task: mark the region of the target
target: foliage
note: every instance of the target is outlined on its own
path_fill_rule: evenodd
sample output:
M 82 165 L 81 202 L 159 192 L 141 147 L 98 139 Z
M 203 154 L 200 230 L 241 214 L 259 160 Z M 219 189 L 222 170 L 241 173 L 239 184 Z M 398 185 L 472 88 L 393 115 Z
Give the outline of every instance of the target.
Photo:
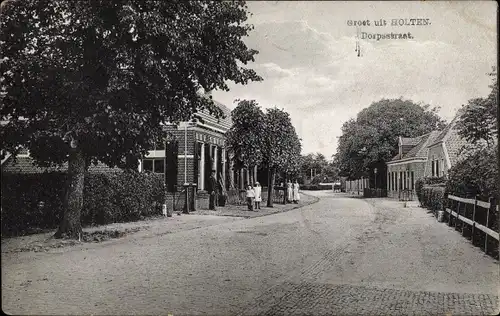
M 342 134 L 339 139 L 335 163 L 341 171 L 340 175 L 354 179 L 359 177 L 366 169 L 378 163 L 389 161 L 397 154 L 398 136 L 409 137 L 416 137 L 436 129 L 444 128 L 444 123 L 436 113 L 438 109 L 425 105 L 417 104 L 410 100 L 401 99 L 384 99 L 373 103 L 368 107 L 359 112 L 356 119 L 352 119 L 344 123 L 342 127 Z
M 449 170 L 449 180 L 447 183 L 447 191 L 455 195 L 472 197 L 476 195 L 486 199 L 492 196 L 497 198 L 500 197 L 499 188 L 498 152 L 497 131 L 497 112 L 498 102 L 497 98 L 498 92 L 498 83 L 495 68 L 489 75 L 492 77 L 491 92 L 486 98 L 477 98 L 470 100 L 467 105 L 463 107 L 463 112 L 457 123 L 459 134 L 468 141 L 468 145 L 463 148 L 461 154 L 462 159 Z
M 422 206 L 426 208 L 435 212 L 442 209 L 444 201 L 445 193 L 445 186 L 433 185 L 431 186 L 424 186 L 421 192 L 421 196 L 419 200 Z
M 84 197 L 84 206 L 81 219 L 82 225 L 97 225 L 138 220 L 142 218 L 161 214 L 161 206 L 164 202 L 164 183 L 162 175 L 133 172 L 120 172 L 116 173 L 90 173 L 85 176 Z M 56 228 L 63 214 L 63 204 L 65 184 L 68 177 L 66 173 L 57 172 L 37 174 L 2 174 L 2 236 L 25 234 L 34 229 Z
M 72 227 L 80 215 L 84 165 L 100 161 L 110 166 L 135 167 L 142 156 L 164 137 L 161 123 L 188 120 L 199 110 L 206 109 L 217 117 L 223 115 L 211 99 L 202 95 L 200 91 L 228 90 L 227 80 L 242 84 L 263 79 L 245 65 L 253 61 L 257 51 L 248 48 L 243 40 L 254 27 L 246 23 L 248 13 L 245 1 L 219 2 L 198 1 L 194 2 L 140 0 L 114 1 L 50 1 L 25 0 L 4 2 L 1 7 L 0 38 L 2 45 L 2 56 L 0 67 L 1 95 L 0 120 L 7 123 L 0 131 L 0 141 L 4 150 L 15 156 L 22 145 L 41 166 L 68 162 L 73 185 L 68 186 L 68 202 L 60 228 L 74 237 L 81 227 Z
M 38 163 L 47 164 L 67 161 L 69 150 L 68 139 L 76 139 L 87 160 L 103 162 L 111 166 L 121 165 L 126 157 L 140 158 L 162 137 L 161 122 L 187 120 L 198 109 L 207 108 L 217 115 L 222 114 L 210 99 L 199 95 L 198 90 L 228 89 L 227 79 L 243 84 L 253 80 L 260 80 L 253 70 L 237 66 L 254 60 L 255 50 L 248 49 L 242 40 L 253 27 L 244 23 L 248 13 L 244 2 L 211 2 L 107 1 L 27 1 L 14 1 L 4 5 L 1 25 L 1 38 L 4 57 L 0 66 L 3 89 L 1 119 L 9 121 L 0 134 L 5 151 L 16 154 L 18 145 L 26 146 Z
M 303 185 L 299 188 L 302 190 L 332 190 L 332 185 L 324 185 L 316 184 L 313 184 L 309 185 Z
M 498 103 L 497 99 L 498 93 L 498 89 L 497 74 L 495 70 L 488 75 L 493 76 L 493 83 L 490 85 L 491 91 L 487 97 L 483 98 L 477 98 L 469 100 L 467 105 L 463 106 L 463 112 L 457 123 L 457 127 L 460 135 L 470 143 L 476 143 L 483 140 L 488 144 L 492 144 L 494 142 L 497 132 L 497 109 Z
M 447 192 L 454 195 L 466 197 L 472 197 L 476 195 L 486 198 L 493 196 L 499 198 L 499 184 L 497 180 L 499 175 L 497 162 L 498 156 L 498 144 L 494 146 L 479 148 L 463 153 L 464 158 L 458 161 L 449 171 L 449 178 L 446 184 Z
M 233 155 L 235 162 L 237 168 L 246 167 L 253 167 L 260 164 L 263 158 L 262 149 L 264 145 L 265 129 L 265 115 L 254 100 L 240 100 L 237 106 L 231 113 L 233 124 L 229 131 L 226 134 L 226 141 L 230 151 Z
M 291 121 L 289 114 L 286 112 L 275 108 L 267 109 L 265 117 L 265 132 L 263 156 L 265 165 L 272 169 L 279 171 L 283 171 L 286 173 L 290 173 L 298 170 L 299 166 L 299 160 L 301 148 L 300 140 Z
M 326 181 L 332 181 L 338 178 L 338 171 L 333 161 L 327 161 L 324 155 L 320 153 L 310 154 L 301 157 L 300 164 L 300 171 L 303 176 L 310 179 L 311 183 L 315 183 L 324 182 L 325 176 L 328 180 Z M 316 169 L 316 174 L 311 180 L 311 170 Z
M 443 177 L 424 177 L 416 180 L 415 185 L 415 191 L 418 199 L 421 201 L 422 191 L 423 187 L 427 185 L 444 185 L 446 181 L 447 180 Z

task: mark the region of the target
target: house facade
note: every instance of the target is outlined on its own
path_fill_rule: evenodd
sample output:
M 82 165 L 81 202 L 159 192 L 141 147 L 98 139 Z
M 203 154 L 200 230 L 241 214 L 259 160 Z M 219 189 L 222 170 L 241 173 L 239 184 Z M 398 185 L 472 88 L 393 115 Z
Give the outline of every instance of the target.
M 387 162 L 387 186 L 388 196 L 391 197 L 398 198 L 401 190 L 414 190 L 416 180 L 422 177 L 425 175 L 428 153 L 428 145 L 433 142 L 440 133 L 439 131 L 433 131 L 421 136 L 413 138 L 399 137 L 398 146 L 399 152 L 391 161 Z
M 178 125 L 169 124 L 162 126 L 169 141 L 177 143 L 177 155 L 176 159 L 177 171 L 175 182 L 177 192 L 181 192 L 183 184 L 196 184 L 197 199 L 201 200 L 199 205 L 203 208 L 208 204 L 208 195 L 205 190 L 208 188 L 209 178 L 212 170 L 216 170 L 216 177 L 220 185 L 226 189 L 242 187 L 251 178 L 256 179 L 256 170 L 247 170 L 239 171 L 233 170 L 233 164 L 227 150 L 225 142 L 225 134 L 230 128 L 232 124 L 230 108 L 214 100 L 215 105 L 223 112 L 224 118 L 216 118 L 206 110 L 201 110 L 194 115 L 197 119 L 192 122 L 182 122 Z M 7 155 L 2 161 L 2 172 L 27 173 L 39 173 L 47 171 L 63 171 L 67 170 L 67 164 L 54 168 L 42 168 L 34 166 L 28 152 L 24 150 L 15 160 Z M 150 150 L 147 155 L 140 160 L 138 168 L 140 172 L 159 173 L 165 175 L 167 171 L 166 164 L 166 143 L 160 143 Z M 121 170 L 117 168 L 110 168 L 103 164 L 89 166 L 89 172 L 114 172 Z M 169 199 L 167 195 L 167 205 Z
M 391 161 L 387 163 L 388 169 L 387 175 L 388 183 L 388 196 L 398 198 L 401 190 L 414 190 L 416 181 L 420 178 L 427 177 L 447 177 L 448 171 L 460 159 L 460 151 L 467 142 L 459 136 L 456 124 L 463 111 L 459 109 L 454 118 L 442 131 L 434 131 L 424 135 L 414 138 L 399 137 L 399 153 Z
M 449 169 L 457 162 L 460 157 L 460 151 L 467 142 L 459 136 L 456 124 L 458 119 L 462 113 L 462 109 L 460 109 L 454 118 L 443 130 L 429 146 L 428 157 L 425 170 L 425 177 L 447 177 Z

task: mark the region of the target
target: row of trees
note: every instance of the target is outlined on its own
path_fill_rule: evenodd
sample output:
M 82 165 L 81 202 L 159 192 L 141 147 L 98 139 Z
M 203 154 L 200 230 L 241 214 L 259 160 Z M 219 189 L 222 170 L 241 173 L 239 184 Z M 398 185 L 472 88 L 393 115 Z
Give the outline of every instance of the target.
M 233 125 L 226 135 L 227 144 L 230 152 L 234 157 L 236 168 L 253 168 L 256 166 L 263 166 L 267 167 L 269 173 L 268 194 L 267 205 L 270 207 L 274 206 L 272 197 L 277 173 L 282 173 L 289 176 L 295 175 L 299 172 L 301 145 L 300 140 L 291 121 L 289 114 L 282 110 L 276 108 L 266 109 L 265 114 L 255 100 L 238 100 L 238 105 L 232 112 L 232 117 Z
M 342 127 L 342 134 L 339 138 L 337 152 L 334 160 L 340 171 L 340 175 L 353 179 L 358 178 L 368 170 L 374 167 L 383 166 L 398 153 L 398 136 L 407 137 L 416 137 L 434 130 L 443 128 L 446 124 L 436 113 L 438 109 L 426 104 L 418 104 L 410 100 L 397 99 L 383 99 L 372 104 L 358 113 L 357 117 L 344 123 Z
M 3 153 L 8 152 L 15 157 L 21 146 L 28 149 L 37 163 L 43 166 L 68 162 L 70 178 L 67 187 L 63 219 L 55 237 L 78 238 L 82 231 L 80 218 L 83 205 L 83 187 L 85 171 L 90 163 L 103 162 L 111 166 L 132 167 L 156 143 L 162 141 L 163 134 L 161 123 L 187 121 L 198 111 L 205 108 L 217 116 L 223 115 L 211 99 L 203 97 L 198 91 L 228 90 L 228 80 L 241 84 L 263 80 L 253 70 L 244 66 L 253 61 L 257 51 L 247 47 L 243 40 L 254 27 L 246 22 L 249 13 L 245 1 L 218 2 L 196 1 L 116 0 L 70 1 L 8 0 L 2 2 L 0 9 L 0 39 L 2 55 L 0 62 L 0 118 L 3 123 L 0 132 Z M 289 161 L 273 146 L 278 139 L 269 139 L 267 146 L 274 148 L 267 153 L 270 167 L 275 168 L 284 161 Z M 272 110 L 268 116 L 279 122 L 282 112 Z M 284 128 L 277 124 L 274 129 Z
M 309 179 L 312 184 L 316 184 L 322 182 L 329 182 L 334 181 L 338 179 L 338 169 L 333 161 L 328 161 L 324 155 L 320 153 L 312 154 L 313 153 L 301 156 L 300 168 L 300 172 L 303 180 Z

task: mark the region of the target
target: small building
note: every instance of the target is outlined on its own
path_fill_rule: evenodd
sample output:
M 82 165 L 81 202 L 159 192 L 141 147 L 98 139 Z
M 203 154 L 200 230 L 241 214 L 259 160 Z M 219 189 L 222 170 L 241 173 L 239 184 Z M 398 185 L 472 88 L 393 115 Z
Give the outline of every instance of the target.
M 387 177 L 389 185 L 388 188 L 388 196 L 393 197 L 398 197 L 401 190 L 414 190 L 417 179 L 425 177 L 447 177 L 448 171 L 458 160 L 460 155 L 460 151 L 468 142 L 459 136 L 456 124 L 463 111 L 462 107 L 457 112 L 452 121 L 441 131 L 434 131 L 418 137 L 412 138 L 399 137 L 399 152 L 391 161 L 387 163 L 388 169 Z
M 389 197 L 399 197 L 399 191 L 406 190 L 414 190 L 416 180 L 425 176 L 427 160 L 428 155 L 429 145 L 433 143 L 440 133 L 439 131 L 432 131 L 432 132 L 413 138 L 399 137 L 398 144 L 399 152 L 391 161 L 387 162 L 387 189 Z

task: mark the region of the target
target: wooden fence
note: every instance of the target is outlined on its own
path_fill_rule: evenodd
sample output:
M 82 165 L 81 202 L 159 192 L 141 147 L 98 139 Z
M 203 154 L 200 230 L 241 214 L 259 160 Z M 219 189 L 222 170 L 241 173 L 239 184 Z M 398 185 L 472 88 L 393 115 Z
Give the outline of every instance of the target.
M 478 200 L 477 195 L 474 199 L 458 197 L 453 195 L 448 195 L 443 204 L 443 210 L 449 226 L 453 226 L 457 229 L 461 230 L 462 235 L 468 238 L 475 246 L 478 242 L 478 239 L 484 235 L 484 242 L 479 245 L 483 249 L 486 254 L 488 254 L 489 243 L 496 240 L 496 246 L 493 246 L 491 250 L 495 253 L 495 257 L 498 257 L 498 243 L 499 239 L 498 226 L 499 207 L 491 197 L 488 202 Z
M 363 194 L 364 189 L 369 187 L 369 179 L 363 178 L 365 179 L 350 180 L 346 180 L 345 183 L 345 190 L 347 193 L 351 193 L 361 195 Z

